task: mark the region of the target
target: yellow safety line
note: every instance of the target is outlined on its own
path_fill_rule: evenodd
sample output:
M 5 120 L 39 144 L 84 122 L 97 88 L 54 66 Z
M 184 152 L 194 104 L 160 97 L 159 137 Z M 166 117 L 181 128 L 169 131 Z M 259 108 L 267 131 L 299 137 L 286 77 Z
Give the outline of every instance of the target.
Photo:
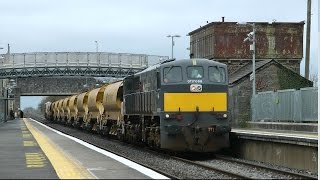
M 34 137 L 39 145 L 50 161 L 60 179 L 95 179 L 82 165 L 78 164 L 69 156 L 64 153 L 62 149 L 53 142 L 46 136 L 42 133 L 40 131 L 24 118 L 25 119 L 23 119 L 27 127 Z

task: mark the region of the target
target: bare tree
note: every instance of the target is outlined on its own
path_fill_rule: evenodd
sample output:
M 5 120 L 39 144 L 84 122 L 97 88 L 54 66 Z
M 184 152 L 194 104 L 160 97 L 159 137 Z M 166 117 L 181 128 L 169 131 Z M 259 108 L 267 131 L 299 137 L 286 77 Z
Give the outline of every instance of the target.
M 49 96 L 44 98 L 43 98 L 39 104 L 38 106 L 38 110 L 43 113 L 44 113 L 45 109 L 44 103 L 45 104 L 47 102 L 54 102 L 56 101 L 64 98 L 68 96 Z

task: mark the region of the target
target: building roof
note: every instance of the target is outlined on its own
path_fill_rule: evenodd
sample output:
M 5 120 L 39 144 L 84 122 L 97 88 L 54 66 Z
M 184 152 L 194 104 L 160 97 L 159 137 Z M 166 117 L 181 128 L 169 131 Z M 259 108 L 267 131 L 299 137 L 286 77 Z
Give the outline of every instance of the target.
M 204 29 L 214 25 L 237 25 L 238 22 L 224 22 L 226 21 L 221 22 L 217 21 L 219 22 L 211 22 L 206 24 L 202 26 L 200 26 L 200 28 L 194 30 L 188 33 L 187 35 L 190 36 Z M 299 21 L 301 22 L 271 22 L 273 23 L 265 22 L 246 22 L 249 23 L 255 23 L 257 25 L 266 25 L 271 24 L 271 25 L 288 24 L 305 24 L 304 21 Z
M 233 73 L 229 75 L 229 83 L 230 85 L 234 84 L 240 80 L 246 77 L 249 77 L 253 70 L 252 67 L 252 63 L 248 63 Z M 255 68 L 256 72 L 263 67 L 268 65 L 275 64 L 281 67 L 289 70 L 296 74 L 298 74 L 297 73 L 290 69 L 284 66 L 280 63 L 273 59 L 267 59 L 269 60 L 257 61 L 256 64 Z M 299 75 L 300 77 L 300 74 Z
M 251 74 L 253 70 L 252 67 L 252 63 L 249 63 L 245 65 L 236 71 L 234 73 L 230 74 L 229 80 L 229 84 L 232 84 L 236 82 L 246 76 L 250 76 L 250 74 Z M 269 60 L 257 61 L 256 64 L 256 70 L 262 67 L 272 61 L 275 61 L 271 59 Z

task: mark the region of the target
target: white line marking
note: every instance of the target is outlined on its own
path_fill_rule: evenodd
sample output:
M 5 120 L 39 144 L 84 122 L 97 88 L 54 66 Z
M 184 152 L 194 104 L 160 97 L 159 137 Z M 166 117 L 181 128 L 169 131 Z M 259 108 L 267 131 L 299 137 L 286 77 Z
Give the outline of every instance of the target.
M 114 154 L 102 149 L 92 145 L 88 143 L 76 138 L 63 133 L 45 125 L 31 118 L 28 118 L 31 120 L 39 124 L 56 133 L 66 137 L 80 144 L 98 152 L 102 154 L 118 161 L 142 173 L 151 178 L 156 179 L 169 179 L 169 178 L 152 170 L 145 167 L 141 165 L 124 158 Z

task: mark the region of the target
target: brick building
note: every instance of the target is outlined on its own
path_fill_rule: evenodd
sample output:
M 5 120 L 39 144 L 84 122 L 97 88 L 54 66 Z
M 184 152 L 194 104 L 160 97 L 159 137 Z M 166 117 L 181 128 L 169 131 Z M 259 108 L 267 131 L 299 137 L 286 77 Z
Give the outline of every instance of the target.
M 252 26 L 248 25 L 241 25 L 236 22 L 225 22 L 222 18 L 222 22 L 211 22 L 189 33 L 190 39 L 190 56 L 197 58 L 202 58 L 213 59 L 228 65 L 229 74 L 231 74 L 252 61 L 252 54 L 250 51 L 250 42 L 243 43 L 243 41 L 247 36 L 248 33 L 252 31 Z M 273 59 L 296 72 L 300 74 L 300 63 L 303 57 L 303 34 L 304 22 L 275 22 L 271 23 L 265 22 L 255 22 L 256 32 L 256 60 L 257 62 L 268 59 Z

